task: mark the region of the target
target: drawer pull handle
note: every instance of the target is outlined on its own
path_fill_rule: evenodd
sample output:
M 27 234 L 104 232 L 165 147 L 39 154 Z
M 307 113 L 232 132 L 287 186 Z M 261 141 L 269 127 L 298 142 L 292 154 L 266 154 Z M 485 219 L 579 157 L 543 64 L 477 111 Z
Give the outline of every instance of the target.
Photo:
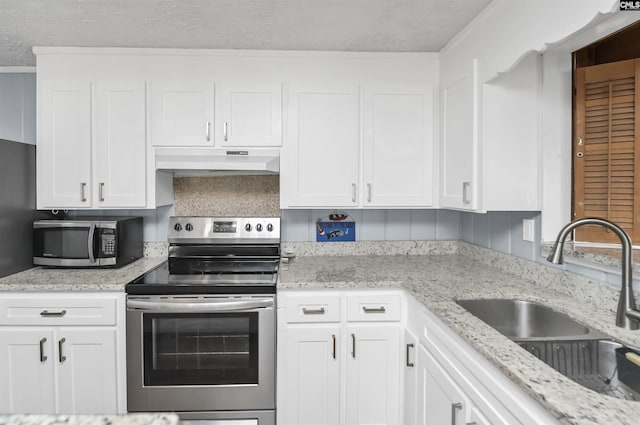
M 406 345 L 406 366 L 409 367 L 414 367 L 414 363 L 410 361 L 410 351 L 414 346 L 414 344 L 413 343 L 409 343 L 407 344 Z
M 44 354 L 44 344 L 46 343 L 47 339 L 48 338 L 42 338 L 39 343 L 40 360 L 41 362 L 45 362 L 47 360 L 47 356 L 45 355 Z
M 365 314 L 366 313 L 385 313 L 386 311 L 385 307 L 383 306 L 379 306 L 381 307 L 374 308 L 363 306 L 362 308 Z
M 336 335 L 334 334 L 332 335 L 333 345 L 333 350 L 332 355 L 333 359 L 336 359 Z
M 452 403 L 451 406 L 451 425 L 456 425 L 456 415 L 457 411 L 462 409 L 463 406 L 462 403 Z
M 355 334 L 352 333 L 351 335 L 352 341 L 352 356 L 355 360 L 356 356 L 356 338 Z
M 303 306 L 303 314 L 306 315 L 320 315 L 325 314 L 325 311 L 324 307 L 321 307 L 317 309 L 313 309 L 305 308 Z
M 67 338 L 63 338 L 58 341 L 59 354 L 59 362 L 62 363 L 65 361 L 66 361 L 67 357 L 63 355 L 63 344 L 65 343 L 66 339 Z
M 60 311 L 56 312 L 50 312 L 47 310 L 45 310 L 41 312 L 40 315 L 44 317 L 62 317 L 66 315 L 67 311 L 65 310 Z

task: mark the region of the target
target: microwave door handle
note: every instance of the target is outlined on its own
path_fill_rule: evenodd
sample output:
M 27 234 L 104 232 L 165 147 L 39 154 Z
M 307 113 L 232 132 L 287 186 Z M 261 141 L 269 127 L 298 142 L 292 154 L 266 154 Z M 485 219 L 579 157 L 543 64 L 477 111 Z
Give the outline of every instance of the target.
M 89 259 L 91 263 L 95 263 L 96 261 L 95 257 L 94 248 L 95 233 L 96 227 L 95 223 L 92 223 L 89 228 L 88 239 L 88 247 Z
M 236 312 L 273 307 L 275 302 L 271 299 L 216 302 L 207 301 L 201 302 L 163 301 L 135 300 L 127 300 L 127 308 L 142 310 L 150 312 L 197 312 L 204 313 L 209 312 L 213 313 L 228 312 Z

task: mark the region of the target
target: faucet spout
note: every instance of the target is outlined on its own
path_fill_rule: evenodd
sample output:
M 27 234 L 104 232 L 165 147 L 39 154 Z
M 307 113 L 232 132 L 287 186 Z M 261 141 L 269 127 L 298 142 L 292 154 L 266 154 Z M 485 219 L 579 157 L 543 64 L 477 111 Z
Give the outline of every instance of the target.
M 575 228 L 585 225 L 598 225 L 607 228 L 617 235 L 621 242 L 622 250 L 622 277 L 621 290 L 617 308 L 616 319 L 616 325 L 625 329 L 636 330 L 640 328 L 640 311 L 637 310 L 633 292 L 632 281 L 632 243 L 627 233 L 619 226 L 611 221 L 600 218 L 592 217 L 586 217 L 570 222 L 561 229 L 547 259 L 550 263 L 559 264 L 563 264 L 563 251 L 566 238 Z

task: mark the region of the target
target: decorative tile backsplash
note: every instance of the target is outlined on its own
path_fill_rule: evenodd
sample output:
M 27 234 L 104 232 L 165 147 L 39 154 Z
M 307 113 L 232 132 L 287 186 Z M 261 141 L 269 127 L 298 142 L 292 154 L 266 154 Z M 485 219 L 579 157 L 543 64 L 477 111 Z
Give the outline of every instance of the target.
M 174 177 L 175 207 L 175 214 L 179 216 L 204 216 L 253 217 L 257 216 L 274 217 L 280 217 L 281 211 L 279 205 L 279 175 L 244 175 L 240 176 L 190 177 Z

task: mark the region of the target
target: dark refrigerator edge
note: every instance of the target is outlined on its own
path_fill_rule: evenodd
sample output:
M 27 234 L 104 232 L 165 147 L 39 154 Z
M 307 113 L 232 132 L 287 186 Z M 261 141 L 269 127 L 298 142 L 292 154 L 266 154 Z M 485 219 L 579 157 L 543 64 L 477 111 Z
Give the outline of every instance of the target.
M 0 238 L 4 243 L 0 244 L 0 277 L 16 273 L 33 267 L 32 258 L 32 224 L 34 220 L 43 218 L 48 214 L 36 210 L 36 146 L 34 145 L 0 139 L 0 179 L 2 186 L 0 193 Z

